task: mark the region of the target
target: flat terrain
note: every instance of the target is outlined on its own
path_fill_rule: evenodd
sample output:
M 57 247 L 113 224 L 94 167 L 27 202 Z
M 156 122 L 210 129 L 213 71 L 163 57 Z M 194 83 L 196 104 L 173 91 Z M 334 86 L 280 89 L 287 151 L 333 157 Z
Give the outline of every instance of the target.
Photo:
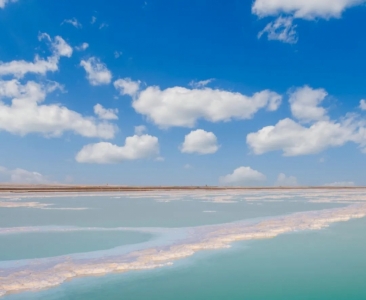
M 22 185 L 4 184 L 0 184 L 0 192 L 25 192 L 23 193 L 32 192 L 124 192 L 122 191 L 130 192 L 137 191 L 135 192 L 148 191 L 191 191 L 202 190 L 213 191 L 236 190 L 286 190 L 290 189 L 292 190 L 315 189 L 323 190 L 352 189 L 366 189 L 366 187 L 328 187 L 324 186 L 320 187 L 307 187 L 303 186 L 293 187 L 229 187 L 207 186 L 126 186 L 104 185 Z

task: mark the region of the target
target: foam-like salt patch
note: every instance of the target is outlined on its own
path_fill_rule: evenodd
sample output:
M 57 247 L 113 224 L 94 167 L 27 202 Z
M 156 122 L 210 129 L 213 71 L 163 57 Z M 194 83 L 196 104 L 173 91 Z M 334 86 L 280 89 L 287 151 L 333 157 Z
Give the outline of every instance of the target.
M 48 288 L 59 285 L 65 281 L 76 277 L 102 275 L 114 272 L 126 272 L 134 270 L 146 270 L 171 265 L 174 260 L 181 259 L 192 255 L 197 251 L 227 248 L 236 241 L 272 238 L 281 234 L 309 230 L 320 230 L 336 222 L 344 222 L 349 220 L 366 216 L 366 204 L 358 204 L 345 207 L 316 211 L 297 213 L 285 216 L 269 218 L 265 220 L 253 222 L 244 221 L 226 224 L 197 227 L 182 229 L 164 229 L 161 233 L 159 243 L 146 243 L 146 248 L 125 252 L 123 247 L 105 251 L 96 252 L 90 255 L 72 255 L 47 259 L 30 260 L 26 262 L 21 261 L 5 268 L 0 268 L 0 292 L 3 294 Z

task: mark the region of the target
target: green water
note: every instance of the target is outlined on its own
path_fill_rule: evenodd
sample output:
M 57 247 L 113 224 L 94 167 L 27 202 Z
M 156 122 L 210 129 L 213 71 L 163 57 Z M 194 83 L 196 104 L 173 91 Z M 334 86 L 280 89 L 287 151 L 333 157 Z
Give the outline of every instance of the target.
M 218 203 L 206 202 L 198 200 L 184 201 L 183 197 L 181 201 L 163 202 L 158 202 L 153 199 L 130 199 L 126 198 L 114 199 L 110 197 L 94 196 L 95 197 L 35 198 L 25 199 L 21 201 L 33 201 L 55 205 L 50 207 L 85 207 L 90 209 L 84 210 L 46 210 L 30 208 L 0 208 L 0 227 L 33 226 L 46 226 L 53 225 L 62 226 L 107 227 L 185 227 L 224 223 L 247 219 L 280 215 L 303 211 L 315 210 L 345 206 L 340 204 L 328 203 L 290 202 L 271 202 L 265 203 L 261 202 L 249 203 L 245 201 L 239 201 L 235 203 Z M 205 211 L 214 211 L 214 213 L 205 213 Z
M 238 243 L 231 249 L 225 250 L 202 252 L 188 259 L 178 262 L 174 266 L 148 271 L 79 279 L 64 284 L 54 289 L 46 291 L 7 296 L 6 300 L 42 299 L 59 300 L 83 299 L 94 300 L 140 299 L 160 300 L 213 299 L 284 300 L 358 300 L 366 299 L 366 218 L 337 224 L 326 230 L 285 235 L 273 239 Z
M 39 258 L 94 251 L 105 250 L 123 245 L 140 243 L 147 241 L 151 238 L 150 234 L 135 232 L 126 232 L 116 231 L 112 232 L 100 231 L 83 231 L 81 232 L 46 232 L 28 233 L 5 235 L 0 235 L 0 261 Z

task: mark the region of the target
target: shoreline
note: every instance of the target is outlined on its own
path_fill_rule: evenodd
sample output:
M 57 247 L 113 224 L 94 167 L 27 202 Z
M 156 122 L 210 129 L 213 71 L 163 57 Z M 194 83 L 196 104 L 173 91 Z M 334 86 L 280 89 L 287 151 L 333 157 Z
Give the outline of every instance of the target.
M 307 186 L 285 187 L 238 187 L 204 186 L 128 186 L 106 185 L 22 185 L 0 184 L 0 193 L 36 193 L 59 192 L 64 193 L 79 192 L 143 192 L 166 191 L 260 191 L 303 190 L 366 190 L 366 187 L 360 186 L 351 187 L 343 186 L 345 187 L 319 186 Z
M 344 222 L 354 219 L 364 218 L 366 214 L 366 204 L 349 205 L 347 207 L 297 213 L 271 218 L 252 224 L 247 221 L 208 226 L 185 228 L 189 231 L 187 236 L 181 240 L 171 241 L 162 246 L 152 247 L 123 254 L 113 253 L 109 257 L 104 250 L 103 256 L 90 259 L 80 258 L 70 255 L 65 259 L 57 257 L 47 259 L 46 263 L 38 259 L 36 263 L 27 265 L 22 268 L 8 269 L 6 274 L 0 275 L 0 297 L 10 294 L 28 291 L 38 291 L 44 289 L 51 288 L 78 277 L 101 276 L 112 273 L 117 273 L 153 269 L 173 264 L 177 260 L 186 258 L 200 251 L 230 248 L 231 244 L 238 241 L 255 240 L 274 238 L 282 234 L 303 231 L 324 229 L 335 223 Z

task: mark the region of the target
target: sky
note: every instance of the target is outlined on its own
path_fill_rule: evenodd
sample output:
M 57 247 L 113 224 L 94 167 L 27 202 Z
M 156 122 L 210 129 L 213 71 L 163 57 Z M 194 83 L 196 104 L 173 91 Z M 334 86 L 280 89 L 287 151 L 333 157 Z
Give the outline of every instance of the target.
M 365 169 L 366 165 L 366 40 L 363 35 L 366 28 L 366 0 L 255 0 L 251 1 L 223 0 L 189 0 L 83 1 L 0 0 L 0 149 L 0 182 L 27 183 L 150 185 L 322 186 L 327 185 L 341 186 L 366 185 Z

